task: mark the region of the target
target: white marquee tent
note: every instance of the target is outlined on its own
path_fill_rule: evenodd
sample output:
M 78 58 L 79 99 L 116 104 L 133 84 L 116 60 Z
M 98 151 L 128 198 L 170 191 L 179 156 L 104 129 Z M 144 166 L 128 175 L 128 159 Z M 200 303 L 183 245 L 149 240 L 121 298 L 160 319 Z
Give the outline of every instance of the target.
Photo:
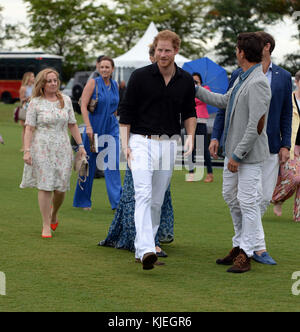
M 128 80 L 129 76 L 133 70 L 147 65 L 151 64 L 149 57 L 149 45 L 153 42 L 154 38 L 158 33 L 158 31 L 154 23 L 151 22 L 143 36 L 138 42 L 135 46 L 126 53 L 114 59 L 115 65 L 115 78 L 117 81 Z M 190 61 L 190 60 L 178 54 L 175 58 L 175 61 L 178 66 L 182 67 L 184 63 Z

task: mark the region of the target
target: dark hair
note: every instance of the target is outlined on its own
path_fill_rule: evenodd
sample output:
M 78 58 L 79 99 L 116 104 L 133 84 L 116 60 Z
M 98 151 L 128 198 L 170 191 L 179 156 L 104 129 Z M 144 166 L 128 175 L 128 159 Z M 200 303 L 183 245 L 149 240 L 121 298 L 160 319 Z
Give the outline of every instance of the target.
M 150 44 L 149 47 L 149 56 L 150 56 L 154 57 L 155 53 L 155 49 L 154 44 Z
M 98 56 L 98 57 L 96 61 L 97 63 L 101 62 L 101 61 L 104 56 L 105 55 L 102 55 Z
M 295 79 L 297 82 L 300 81 L 300 71 L 297 71 L 295 75 Z
M 246 60 L 247 60 L 252 63 L 260 63 L 262 60 L 262 55 L 264 46 L 262 37 L 258 34 L 256 33 L 250 32 L 248 33 L 240 33 L 238 36 L 237 43 L 237 47 L 239 51 L 244 51 Z
M 263 31 L 258 31 L 256 32 L 262 39 L 265 47 L 269 42 L 270 44 L 270 53 L 271 55 L 275 47 L 275 41 L 272 35 L 270 35 L 270 34 Z
M 107 56 L 102 56 L 99 62 L 99 63 L 103 61 L 109 61 L 114 69 L 115 65 L 113 59 Z
M 194 76 L 199 76 L 197 77 L 201 80 L 200 81 L 201 86 L 203 82 L 201 74 L 197 72 L 195 72 L 191 75 Z

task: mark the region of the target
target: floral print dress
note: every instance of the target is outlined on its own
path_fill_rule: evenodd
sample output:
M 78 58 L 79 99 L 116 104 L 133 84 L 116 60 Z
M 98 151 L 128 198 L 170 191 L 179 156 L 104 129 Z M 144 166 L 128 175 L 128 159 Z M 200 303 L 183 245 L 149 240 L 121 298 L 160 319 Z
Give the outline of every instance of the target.
M 33 98 L 28 107 L 25 125 L 35 127 L 31 145 L 32 166 L 25 163 L 22 182 L 19 188 L 34 187 L 46 191 L 52 191 L 56 190 L 61 192 L 65 192 L 70 189 L 70 179 L 72 168 L 73 154 L 68 133 L 68 124 L 75 124 L 76 122 L 71 100 L 68 96 L 63 95 L 64 103 L 64 108 L 60 109 L 60 101 L 51 102 L 41 97 Z
M 135 251 L 134 245 L 136 233 L 134 218 L 135 208 L 135 195 L 132 174 L 129 168 L 127 168 L 124 179 L 123 190 L 118 208 L 115 214 L 115 216 L 110 226 L 106 239 L 99 242 L 99 246 L 104 246 L 113 247 L 119 249 L 126 249 L 131 251 Z M 174 217 L 171 197 L 170 184 L 165 194 L 164 202 L 161 209 L 161 214 L 160 225 L 155 240 L 155 245 L 160 247 L 160 243 L 168 243 L 173 241 L 174 237 Z

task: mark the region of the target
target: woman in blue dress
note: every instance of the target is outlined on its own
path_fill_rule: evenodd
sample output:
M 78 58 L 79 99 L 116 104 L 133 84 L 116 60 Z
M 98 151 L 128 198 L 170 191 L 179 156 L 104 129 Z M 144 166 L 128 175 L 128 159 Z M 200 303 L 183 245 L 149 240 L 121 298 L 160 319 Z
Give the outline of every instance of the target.
M 125 175 L 123 186 L 123 190 L 118 208 L 109 230 L 108 234 L 105 240 L 99 242 L 99 246 L 105 246 L 114 247 L 118 249 L 126 249 L 131 251 L 135 251 L 134 244 L 136 233 L 134 219 L 135 204 L 134 193 L 135 195 L 132 175 L 130 169 L 127 168 Z M 155 240 L 157 255 L 160 257 L 165 257 L 167 256 L 165 252 L 161 250 L 160 243 L 169 243 L 173 241 L 173 237 L 174 217 L 170 189 L 170 185 L 165 194 L 165 196 L 161 211 L 161 222 Z
M 108 153 L 109 159 L 109 167 L 104 170 L 106 186 L 109 200 L 112 210 L 116 209 L 120 200 L 122 190 L 120 173 L 119 168 L 119 125 L 116 116 L 116 112 L 119 101 L 118 85 L 115 81 L 111 79 L 114 68 L 114 61 L 109 57 L 103 56 L 99 65 L 100 76 L 94 79 L 89 80 L 83 91 L 81 99 L 81 108 L 82 116 L 86 126 L 82 137 L 84 146 L 88 154 L 89 168 L 89 176 L 85 183 L 77 184 L 73 202 L 73 206 L 83 208 L 87 210 L 91 209 L 91 198 L 92 188 L 96 166 L 96 161 L 99 153 L 105 148 Z M 105 137 L 108 139 L 102 147 L 100 146 L 98 152 L 90 152 L 94 150 L 94 134 L 98 134 L 98 137 Z M 96 109 L 93 113 L 88 112 L 87 107 L 91 98 L 96 99 L 96 92 L 98 95 L 98 101 Z M 104 159 L 105 164 L 108 159 Z

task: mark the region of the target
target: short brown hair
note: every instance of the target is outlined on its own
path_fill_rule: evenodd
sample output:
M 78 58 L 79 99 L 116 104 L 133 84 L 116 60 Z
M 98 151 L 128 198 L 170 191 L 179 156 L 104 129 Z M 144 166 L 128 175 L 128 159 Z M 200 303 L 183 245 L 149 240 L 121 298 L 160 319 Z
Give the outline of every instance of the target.
M 300 71 L 297 71 L 295 75 L 295 79 L 297 82 L 300 81 Z
M 272 35 L 270 35 L 270 34 L 263 31 L 257 31 L 256 33 L 262 38 L 264 45 L 264 46 L 268 44 L 269 42 L 270 44 L 270 54 L 272 54 L 272 53 L 275 48 L 275 41 Z
M 173 46 L 175 49 L 179 49 L 180 48 L 181 40 L 179 36 L 176 33 L 169 30 L 164 30 L 160 32 L 159 32 L 154 39 L 153 44 L 156 50 L 157 45 L 159 40 L 169 40 L 171 41 Z
M 264 46 L 262 38 L 259 34 L 251 32 L 247 32 L 245 33 L 240 33 L 238 36 L 237 45 L 237 49 L 238 47 L 239 51 L 243 50 L 244 51 L 246 60 L 247 60 L 252 63 L 260 63 L 262 60 L 263 50 Z

